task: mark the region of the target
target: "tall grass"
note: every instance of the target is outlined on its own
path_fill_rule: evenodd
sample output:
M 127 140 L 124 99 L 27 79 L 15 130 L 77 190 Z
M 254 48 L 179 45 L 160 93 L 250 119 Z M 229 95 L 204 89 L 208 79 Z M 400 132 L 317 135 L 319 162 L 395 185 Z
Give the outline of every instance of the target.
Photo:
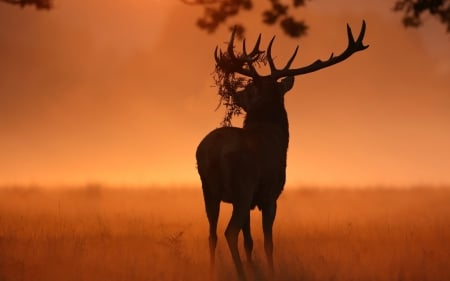
M 207 241 L 207 223 L 200 190 L 105 189 L 91 186 L 87 188 L 60 190 L 6 188 L 0 190 L 0 281 L 21 280 L 45 281 L 62 280 L 109 280 L 210 280 Z M 450 280 L 450 189 L 369 189 L 365 190 L 311 189 L 291 190 L 287 189 L 280 199 L 274 230 L 276 280 L 362 280 L 398 281 L 409 280 Z M 236 277 L 223 233 L 232 208 L 223 203 L 219 223 L 219 241 L 215 274 L 216 280 L 232 280 Z M 247 273 L 253 280 L 267 280 L 261 230 L 260 211 L 252 211 L 252 231 L 255 242 L 255 265 L 247 268 Z

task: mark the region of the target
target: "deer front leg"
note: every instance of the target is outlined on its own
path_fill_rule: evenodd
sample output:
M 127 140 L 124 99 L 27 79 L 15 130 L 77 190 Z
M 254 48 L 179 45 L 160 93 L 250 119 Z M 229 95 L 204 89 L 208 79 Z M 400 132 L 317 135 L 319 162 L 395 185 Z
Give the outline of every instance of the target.
M 269 269 L 272 276 L 274 271 L 273 258 L 273 243 L 272 232 L 273 224 L 276 214 L 276 209 L 277 207 L 276 202 L 271 202 L 262 208 L 263 231 L 264 235 L 264 246 Z

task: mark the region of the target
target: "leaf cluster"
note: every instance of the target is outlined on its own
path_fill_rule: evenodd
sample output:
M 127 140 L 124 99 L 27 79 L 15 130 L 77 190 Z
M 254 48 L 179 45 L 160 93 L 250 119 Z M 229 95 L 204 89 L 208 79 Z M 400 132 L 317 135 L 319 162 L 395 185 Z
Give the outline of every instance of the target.
M 15 5 L 18 5 L 23 8 L 23 7 L 28 6 L 34 6 L 37 8 L 35 9 L 46 10 L 50 10 L 53 6 L 53 1 L 51 0 L 0 0 L 0 1 Z
M 203 29 L 209 33 L 213 33 L 220 25 L 225 24 L 228 19 L 237 16 L 242 11 L 250 11 L 254 6 L 255 0 L 181 0 L 185 3 L 191 5 L 199 5 L 204 7 L 204 15 L 197 20 L 197 26 L 201 29 Z M 269 25 L 279 24 L 282 30 L 291 37 L 300 37 L 306 34 L 308 28 L 305 22 L 297 19 L 293 16 L 292 11 L 306 4 L 306 0 L 291 0 L 291 4 L 285 4 L 286 1 L 276 0 L 268 0 L 270 3 L 270 8 L 263 11 L 262 16 L 262 21 Z M 244 25 L 234 22 L 228 25 L 230 29 L 238 27 L 236 34 L 238 37 L 242 38 L 245 31 Z
M 447 30 L 450 34 L 450 0 L 397 0 L 393 8 L 394 12 L 403 12 L 404 14 L 402 21 L 405 27 L 418 27 L 423 24 L 422 15 L 428 11 L 430 15 L 439 19 L 442 24 L 446 25 Z

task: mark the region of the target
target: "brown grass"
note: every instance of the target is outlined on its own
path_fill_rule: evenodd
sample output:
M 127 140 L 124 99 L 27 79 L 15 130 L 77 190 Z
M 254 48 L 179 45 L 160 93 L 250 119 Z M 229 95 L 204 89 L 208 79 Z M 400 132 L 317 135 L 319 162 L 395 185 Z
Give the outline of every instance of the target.
M 105 189 L 91 186 L 83 189 L 58 190 L 6 188 L 0 190 L 0 281 L 24 280 L 43 281 L 64 280 L 85 281 L 146 280 L 209 280 L 207 238 L 207 223 L 200 190 Z M 450 280 L 450 189 L 411 189 L 323 190 L 307 189 L 293 190 L 288 188 L 279 200 L 279 209 L 274 228 L 276 280 L 291 280 L 320 281 L 324 280 L 399 281 Z M 234 280 L 235 274 L 223 234 L 230 213 L 231 207 L 223 204 L 219 224 L 218 262 L 216 272 L 217 280 Z M 267 280 L 262 242 L 260 211 L 252 211 L 252 230 L 255 241 L 255 268 L 247 272 L 255 280 Z

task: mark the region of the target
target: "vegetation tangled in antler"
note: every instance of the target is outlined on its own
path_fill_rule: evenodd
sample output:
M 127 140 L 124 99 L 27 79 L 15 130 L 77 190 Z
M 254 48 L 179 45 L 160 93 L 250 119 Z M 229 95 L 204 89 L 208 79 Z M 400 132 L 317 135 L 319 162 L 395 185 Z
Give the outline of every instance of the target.
M 236 93 L 237 89 L 244 87 L 248 83 L 248 79 L 241 77 L 237 77 L 236 73 L 230 72 L 224 72 L 220 67 L 216 66 L 214 76 L 215 83 L 218 88 L 218 94 L 220 97 L 218 108 L 222 105 L 225 105 L 226 110 L 224 118 L 221 123 L 221 126 L 226 127 L 232 126 L 231 122 L 232 116 L 237 116 L 241 114 L 241 108 L 233 102 L 232 96 Z
M 244 55 L 238 55 L 239 60 L 233 59 L 228 52 L 225 53 L 221 53 L 220 60 L 217 61 L 213 75 L 216 87 L 218 88 L 218 95 L 220 96 L 220 100 L 217 109 L 222 105 L 225 106 L 226 111 L 224 118 L 221 123 L 221 127 L 228 127 L 232 126 L 231 119 L 232 121 L 233 116 L 239 116 L 242 112 L 242 108 L 237 105 L 233 100 L 233 96 L 241 89 L 245 88 L 253 79 L 240 75 L 235 70 L 243 67 L 246 68 L 250 67 L 249 64 L 254 63 L 258 65 L 261 63 L 266 64 L 266 59 L 265 52 L 258 52 L 255 58 L 251 62 L 244 59 Z

